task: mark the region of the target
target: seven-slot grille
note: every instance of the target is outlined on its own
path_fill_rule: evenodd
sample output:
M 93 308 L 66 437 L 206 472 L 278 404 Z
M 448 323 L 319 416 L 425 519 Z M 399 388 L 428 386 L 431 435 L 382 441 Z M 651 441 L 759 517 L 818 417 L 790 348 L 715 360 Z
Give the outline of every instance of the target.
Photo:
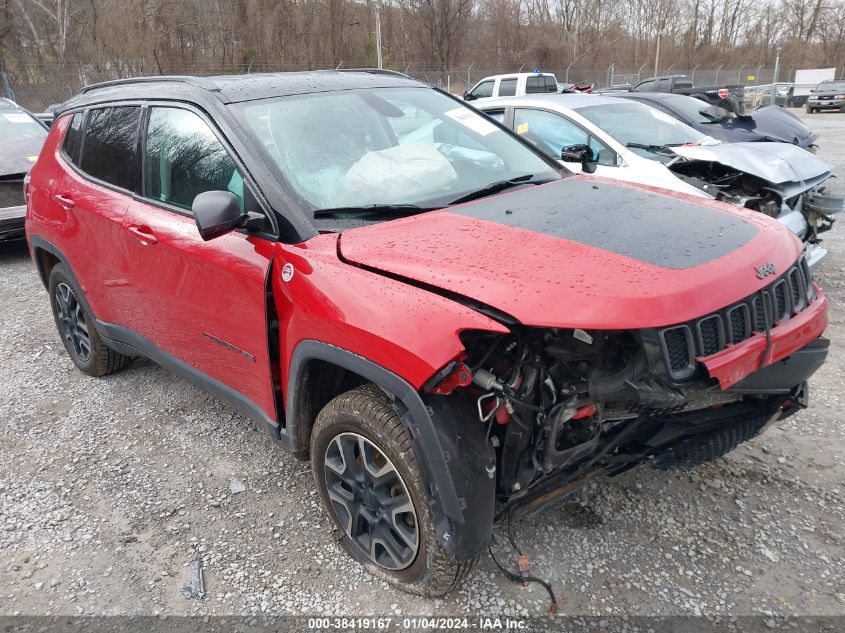
M 696 357 L 713 355 L 729 345 L 742 342 L 756 333 L 765 333 L 767 328 L 772 328 L 785 321 L 804 309 L 816 297 L 812 285 L 812 275 L 803 256 L 789 270 L 764 289 L 716 313 L 705 316 L 690 322 L 660 329 L 659 336 L 665 362 L 671 376 L 677 380 L 687 379 L 696 372 Z
M 23 185 L 23 175 L 19 178 L 0 178 L 0 208 L 4 208 L 24 205 L 25 201 Z

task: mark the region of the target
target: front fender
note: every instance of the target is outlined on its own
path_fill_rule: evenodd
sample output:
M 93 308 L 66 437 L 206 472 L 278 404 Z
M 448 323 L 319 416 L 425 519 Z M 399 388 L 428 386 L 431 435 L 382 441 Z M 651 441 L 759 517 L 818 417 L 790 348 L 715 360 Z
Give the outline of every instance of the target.
M 272 280 L 279 320 L 282 385 L 290 385 L 290 360 L 297 345 L 304 340 L 317 340 L 352 352 L 396 374 L 417 390 L 439 369 L 464 351 L 458 335 L 462 330 L 471 329 L 505 333 L 509 331 L 503 325 L 457 302 L 415 286 L 341 261 L 337 255 L 337 234 L 321 236 L 297 246 L 277 245 Z

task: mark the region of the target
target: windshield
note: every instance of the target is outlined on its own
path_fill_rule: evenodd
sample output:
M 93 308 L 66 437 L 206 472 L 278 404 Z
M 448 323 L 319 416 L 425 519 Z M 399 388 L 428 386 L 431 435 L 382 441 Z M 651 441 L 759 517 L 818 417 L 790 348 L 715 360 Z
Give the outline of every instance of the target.
M 544 159 L 493 123 L 485 116 L 430 88 L 394 88 L 338 91 L 276 98 L 239 104 L 235 107 L 246 128 L 299 197 L 313 210 L 388 205 L 413 205 L 423 208 L 437 207 L 495 183 L 529 175 L 531 180 L 557 179 L 561 176 Z
M 817 91 L 840 91 L 845 92 L 845 81 L 837 81 L 835 82 L 824 82 L 818 85 Z
M 47 132 L 44 128 L 27 113 L 16 109 L 4 108 L 0 110 L 0 142 L 18 141 L 33 138 L 46 138 Z
M 578 108 L 578 114 L 594 123 L 622 144 L 632 148 L 636 152 L 649 158 L 654 158 L 653 152 L 645 148 L 652 147 L 685 145 L 689 143 L 698 143 L 708 137 L 665 113 L 643 104 L 620 100 L 620 103 L 615 103 Z
M 686 120 L 701 124 L 708 124 L 720 120 L 724 120 L 730 118 L 731 114 L 725 109 L 710 105 L 697 98 L 680 95 L 668 95 L 664 98 L 664 102 L 668 108 L 676 112 Z M 706 109 L 710 114 L 710 116 L 706 116 L 701 113 Z

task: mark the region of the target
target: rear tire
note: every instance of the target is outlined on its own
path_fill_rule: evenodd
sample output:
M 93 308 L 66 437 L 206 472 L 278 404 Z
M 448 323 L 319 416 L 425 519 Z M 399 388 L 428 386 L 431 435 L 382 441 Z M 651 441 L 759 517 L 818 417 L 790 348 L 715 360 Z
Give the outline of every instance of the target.
M 67 352 L 76 366 L 85 374 L 96 377 L 100 377 L 117 371 L 125 366 L 130 358 L 111 349 L 103 343 L 96 329 L 95 318 L 86 307 L 87 303 L 82 292 L 73 282 L 65 266 L 59 263 L 52 268 L 48 286 L 52 311 L 57 328 Z
M 459 562 L 438 543 L 423 483 L 410 440 L 390 398 L 375 385 L 366 385 L 337 396 L 317 416 L 311 439 L 312 470 L 321 500 L 333 525 L 337 539 L 346 552 L 375 576 L 404 591 L 428 597 L 441 596 L 459 584 L 479 559 Z

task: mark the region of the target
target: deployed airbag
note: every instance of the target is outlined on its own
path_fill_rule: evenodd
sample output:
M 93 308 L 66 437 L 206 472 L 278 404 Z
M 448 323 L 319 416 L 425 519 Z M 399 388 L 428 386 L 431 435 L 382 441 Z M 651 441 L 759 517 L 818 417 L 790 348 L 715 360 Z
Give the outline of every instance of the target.
M 361 157 L 347 172 L 343 179 L 349 206 L 358 204 L 362 201 L 377 200 L 381 203 L 393 203 L 423 197 L 434 189 L 441 188 L 447 189 L 451 183 L 457 179 L 458 175 L 448 160 L 432 145 L 425 143 L 413 143 L 370 152 Z

